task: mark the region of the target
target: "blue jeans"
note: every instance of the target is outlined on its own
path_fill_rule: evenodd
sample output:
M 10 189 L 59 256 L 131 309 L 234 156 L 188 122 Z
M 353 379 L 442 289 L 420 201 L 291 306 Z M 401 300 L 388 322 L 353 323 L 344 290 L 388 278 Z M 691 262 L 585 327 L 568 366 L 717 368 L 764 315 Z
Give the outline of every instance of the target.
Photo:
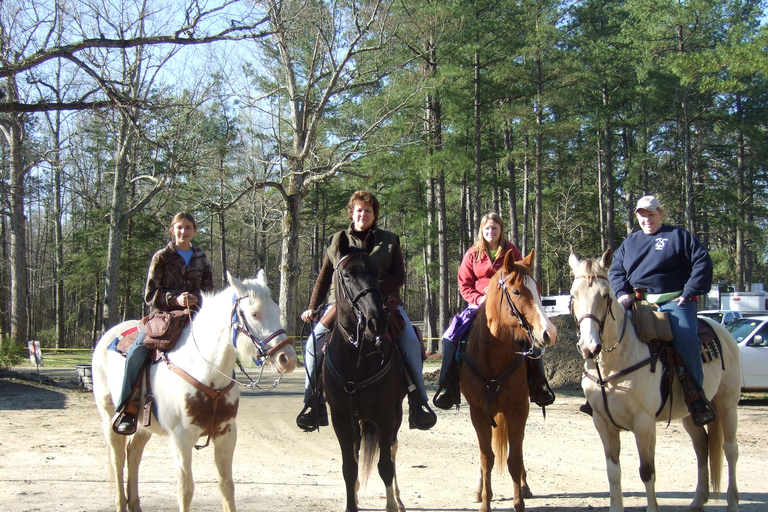
M 139 333 L 135 342 L 130 347 L 126 356 L 122 390 L 118 401 L 116 410 L 119 411 L 125 406 L 143 365 L 150 351 L 144 344 L 145 333 L 143 328 Z
M 416 388 L 424 402 L 427 402 L 426 386 L 424 382 L 422 369 L 423 365 L 421 344 L 403 307 L 398 305 L 398 310 L 402 316 L 405 323 L 405 327 L 398 341 L 399 346 L 404 358 L 404 362 Z M 307 339 L 304 360 L 306 370 L 305 385 L 305 396 L 304 401 L 307 405 L 317 378 L 316 371 L 316 354 L 321 353 L 328 329 L 318 321 L 313 332 Z M 320 397 L 321 404 L 325 401 L 324 397 Z
M 680 305 L 674 300 L 661 305 L 660 310 L 668 314 L 673 337 L 672 346 L 680 356 L 687 375 L 698 390 L 703 392 L 703 370 L 701 356 L 701 345 L 697 325 L 697 318 L 698 302 L 687 300 Z

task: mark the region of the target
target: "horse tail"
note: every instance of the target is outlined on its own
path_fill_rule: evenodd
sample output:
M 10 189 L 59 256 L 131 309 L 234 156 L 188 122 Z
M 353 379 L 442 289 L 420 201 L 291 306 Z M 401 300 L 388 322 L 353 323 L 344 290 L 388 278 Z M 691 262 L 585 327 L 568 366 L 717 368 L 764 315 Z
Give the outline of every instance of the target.
M 719 496 L 721 477 L 722 473 L 724 454 L 724 439 L 722 425 L 722 416 L 718 414 L 713 422 L 708 425 L 708 443 L 710 471 L 710 484 L 716 500 Z M 716 396 L 713 402 L 716 403 Z
M 374 460 L 378 455 L 379 450 L 378 431 L 373 423 L 366 421 L 361 421 L 361 453 L 359 457 L 359 476 L 361 484 L 366 485 Z
M 505 471 L 508 452 L 508 424 L 503 413 L 497 413 L 494 419 L 497 425 L 496 428 L 492 428 L 492 445 L 495 458 L 497 462 L 496 468 L 500 475 Z

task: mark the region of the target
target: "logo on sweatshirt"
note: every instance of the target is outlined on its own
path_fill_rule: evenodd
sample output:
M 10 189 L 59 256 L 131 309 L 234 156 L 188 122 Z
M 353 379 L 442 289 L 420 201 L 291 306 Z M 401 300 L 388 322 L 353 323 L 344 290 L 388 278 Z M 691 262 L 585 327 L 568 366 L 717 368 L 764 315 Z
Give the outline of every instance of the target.
M 658 251 L 662 251 L 664 249 L 665 245 L 668 240 L 667 238 L 665 238 L 659 237 L 655 239 L 655 245 L 654 249 Z

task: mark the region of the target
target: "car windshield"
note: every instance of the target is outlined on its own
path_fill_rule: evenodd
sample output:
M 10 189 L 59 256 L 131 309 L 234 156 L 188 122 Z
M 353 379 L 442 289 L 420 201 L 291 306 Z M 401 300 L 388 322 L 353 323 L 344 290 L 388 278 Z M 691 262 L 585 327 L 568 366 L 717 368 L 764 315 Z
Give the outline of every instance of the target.
M 716 313 L 700 313 L 700 315 L 705 316 L 714 320 L 719 323 L 721 323 L 723 318 L 723 313 L 719 313 L 715 312 Z
M 737 342 L 741 341 L 751 333 L 756 327 L 762 323 L 762 320 L 743 318 L 737 320 L 726 326 L 726 328 L 733 336 Z

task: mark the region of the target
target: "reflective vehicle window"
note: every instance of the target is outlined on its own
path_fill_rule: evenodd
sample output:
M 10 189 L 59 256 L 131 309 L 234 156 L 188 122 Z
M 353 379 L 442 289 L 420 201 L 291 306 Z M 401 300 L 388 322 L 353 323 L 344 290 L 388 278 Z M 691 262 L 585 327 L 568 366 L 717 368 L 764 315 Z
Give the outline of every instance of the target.
M 737 342 L 741 341 L 751 333 L 762 321 L 745 318 L 741 318 L 726 326 L 726 328 L 733 336 Z

